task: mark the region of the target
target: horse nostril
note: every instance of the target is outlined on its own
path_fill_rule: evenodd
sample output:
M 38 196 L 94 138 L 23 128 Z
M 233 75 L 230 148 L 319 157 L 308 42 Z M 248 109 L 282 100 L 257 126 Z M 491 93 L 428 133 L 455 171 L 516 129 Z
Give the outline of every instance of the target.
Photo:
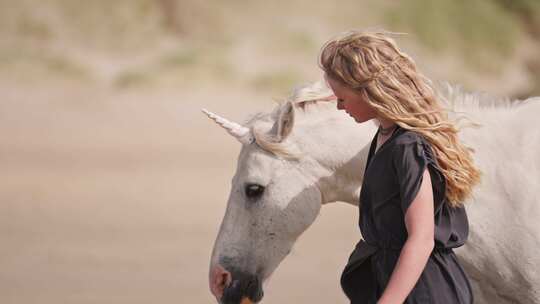
M 231 284 L 232 278 L 231 273 L 227 271 L 222 267 L 218 265 L 218 266 L 212 268 L 212 271 L 210 283 L 210 289 L 212 293 L 217 299 L 221 298 L 225 289 Z
M 221 283 L 220 285 L 224 288 L 228 287 L 231 284 L 232 278 L 231 274 L 229 272 L 225 272 L 221 274 L 221 278 L 220 279 Z

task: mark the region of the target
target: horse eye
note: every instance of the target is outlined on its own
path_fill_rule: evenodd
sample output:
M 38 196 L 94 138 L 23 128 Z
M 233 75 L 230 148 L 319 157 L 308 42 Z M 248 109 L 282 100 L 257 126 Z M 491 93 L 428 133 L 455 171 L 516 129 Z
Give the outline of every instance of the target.
M 264 187 L 258 184 L 247 184 L 245 187 L 245 193 L 248 198 L 257 198 L 261 196 L 264 191 Z

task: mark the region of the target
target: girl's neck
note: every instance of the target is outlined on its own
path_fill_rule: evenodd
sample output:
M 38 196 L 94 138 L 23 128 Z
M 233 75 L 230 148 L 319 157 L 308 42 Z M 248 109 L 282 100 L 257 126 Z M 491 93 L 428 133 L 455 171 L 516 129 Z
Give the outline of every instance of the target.
M 396 123 L 390 120 L 388 120 L 381 118 L 377 118 L 378 124 L 378 125 L 384 129 L 389 129 L 396 125 Z

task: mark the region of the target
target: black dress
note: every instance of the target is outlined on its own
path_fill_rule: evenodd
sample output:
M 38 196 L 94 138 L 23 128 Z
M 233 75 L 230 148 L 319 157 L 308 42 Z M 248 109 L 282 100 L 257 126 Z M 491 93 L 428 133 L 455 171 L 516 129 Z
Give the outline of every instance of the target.
M 435 224 L 435 246 L 419 279 L 406 300 L 406 304 L 456 304 L 473 303 L 473 295 L 469 281 L 455 254 L 452 249 L 463 245 L 468 236 L 468 219 L 464 208 L 454 208 L 447 204 L 445 195 L 446 183 L 444 176 L 438 169 L 438 163 L 429 143 L 421 134 L 397 126 L 390 138 L 385 141 L 374 154 L 377 132 L 371 143 L 360 196 L 360 212 L 359 225 L 363 240 L 359 241 L 350 256 L 341 276 L 342 289 L 353 304 L 367 304 L 376 303 L 384 291 L 399 257 L 401 250 L 407 239 L 407 232 L 404 220 L 404 214 L 419 190 L 426 165 L 430 173 L 433 191 Z

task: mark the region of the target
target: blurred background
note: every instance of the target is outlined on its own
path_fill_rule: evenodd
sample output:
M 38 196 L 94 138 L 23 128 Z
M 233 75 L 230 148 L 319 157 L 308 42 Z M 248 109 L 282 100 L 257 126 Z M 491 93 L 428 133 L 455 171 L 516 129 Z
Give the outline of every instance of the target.
M 0 303 L 214 303 L 206 282 L 211 251 L 224 211 L 240 145 L 199 111 L 203 107 L 239 122 L 256 111 L 268 111 L 295 86 L 322 79 L 316 60 L 322 43 L 338 33 L 350 29 L 377 28 L 409 33 L 397 38 L 401 47 L 416 60 L 420 69 L 431 79 L 462 85 L 466 89 L 517 99 L 540 94 L 540 0 L 407 0 L 343 0 L 319 2 L 304 0 L 247 1 L 145 0 L 86 1 L 72 0 L 0 0 Z M 346 303 L 338 278 L 359 236 L 356 209 L 343 203 L 324 207 L 318 219 L 300 240 L 270 280 L 263 303 Z

